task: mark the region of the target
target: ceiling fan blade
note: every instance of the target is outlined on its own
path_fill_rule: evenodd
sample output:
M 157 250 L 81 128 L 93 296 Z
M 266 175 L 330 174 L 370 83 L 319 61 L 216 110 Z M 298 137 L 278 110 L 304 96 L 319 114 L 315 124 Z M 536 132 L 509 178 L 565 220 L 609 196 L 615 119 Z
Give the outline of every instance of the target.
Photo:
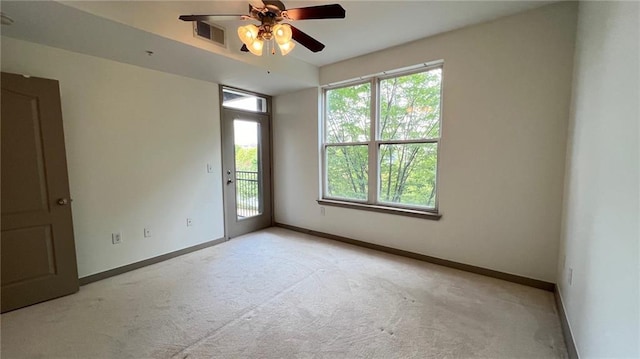
M 240 50 L 243 52 L 249 52 L 249 50 L 246 45 L 247 44 L 243 44 Z
M 295 27 L 290 24 L 292 32 L 292 38 L 299 43 L 307 48 L 313 52 L 317 52 L 322 51 L 325 47 L 325 45 L 321 43 L 312 37 Z
M 338 4 L 331 4 L 327 5 L 324 5 L 307 7 L 290 9 L 286 10 L 286 18 L 293 20 L 325 19 L 329 19 L 333 18 L 337 19 L 341 18 L 345 18 L 346 12 L 342 6 Z
M 185 21 L 229 21 L 242 20 L 245 15 L 225 14 L 220 15 L 183 15 L 179 16 L 179 19 Z

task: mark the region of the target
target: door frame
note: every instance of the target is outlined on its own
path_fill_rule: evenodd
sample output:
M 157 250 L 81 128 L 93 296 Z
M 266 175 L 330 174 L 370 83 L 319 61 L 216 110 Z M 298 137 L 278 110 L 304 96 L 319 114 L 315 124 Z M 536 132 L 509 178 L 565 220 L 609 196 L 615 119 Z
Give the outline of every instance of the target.
M 235 220 L 237 213 L 230 213 L 227 209 L 230 200 L 226 189 L 227 183 L 227 175 L 225 165 L 225 158 L 227 154 L 225 150 L 225 141 L 230 140 L 225 138 L 225 110 L 229 110 L 241 114 L 246 114 L 252 117 L 256 115 L 265 117 L 268 125 L 268 146 L 263 146 L 262 150 L 267 151 L 269 160 L 262 165 L 268 167 L 268 187 L 264 187 L 270 192 L 270 202 L 263 205 L 269 208 L 269 216 L 268 221 L 270 226 L 274 226 L 274 194 L 273 171 L 273 132 L 272 109 L 272 100 L 271 96 L 231 86 L 220 84 L 219 89 L 220 126 L 221 148 L 221 182 L 223 194 L 224 236 L 225 240 L 231 239 L 229 231 L 229 220 Z M 267 112 L 260 112 L 246 111 L 233 108 L 228 108 L 224 107 L 224 89 L 228 89 L 267 99 L 266 100 Z

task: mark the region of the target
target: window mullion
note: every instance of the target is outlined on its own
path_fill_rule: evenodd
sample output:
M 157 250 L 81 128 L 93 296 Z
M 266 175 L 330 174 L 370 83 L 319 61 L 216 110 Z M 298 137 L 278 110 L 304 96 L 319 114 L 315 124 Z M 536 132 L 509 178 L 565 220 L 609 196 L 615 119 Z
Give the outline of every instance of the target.
M 321 117 L 322 115 L 322 122 L 320 128 L 319 127 L 321 142 L 321 153 L 319 158 L 321 165 L 321 175 L 320 182 L 321 186 L 320 193 L 320 198 L 324 198 L 328 193 L 328 176 L 327 155 L 326 153 L 327 149 L 327 140 L 326 136 L 327 132 L 327 121 L 328 117 L 327 100 L 327 89 L 322 90 L 322 96 L 321 100 L 322 110 Z
M 330 143 L 326 143 L 323 145 L 328 146 L 353 146 L 364 145 L 368 145 L 369 142 L 367 141 L 363 142 L 354 142 Z
M 368 150 L 368 166 L 369 170 L 368 177 L 368 203 L 373 204 L 378 203 L 378 174 L 379 170 L 378 165 L 378 146 L 377 142 L 378 122 L 378 82 L 377 78 L 371 78 L 371 99 L 370 104 L 371 108 L 370 129 L 370 134 Z
M 404 144 L 414 144 L 435 143 L 439 143 L 439 139 L 417 139 L 413 140 L 380 140 L 378 141 L 378 145 L 385 145 Z

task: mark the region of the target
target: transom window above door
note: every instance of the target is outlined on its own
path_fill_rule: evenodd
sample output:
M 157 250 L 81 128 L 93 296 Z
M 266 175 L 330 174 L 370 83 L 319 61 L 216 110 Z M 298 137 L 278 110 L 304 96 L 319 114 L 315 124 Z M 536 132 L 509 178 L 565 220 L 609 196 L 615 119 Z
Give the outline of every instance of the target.
M 268 103 L 270 103 L 265 96 L 231 88 L 224 86 L 226 87 L 222 87 L 222 106 L 225 108 L 235 109 L 260 113 L 269 113 Z

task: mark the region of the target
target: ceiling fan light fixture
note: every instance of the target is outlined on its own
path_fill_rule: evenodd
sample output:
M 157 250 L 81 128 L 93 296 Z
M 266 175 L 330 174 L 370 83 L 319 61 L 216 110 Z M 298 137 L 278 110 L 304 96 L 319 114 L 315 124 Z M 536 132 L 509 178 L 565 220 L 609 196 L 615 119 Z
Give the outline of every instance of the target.
M 251 49 L 253 43 L 258 40 L 259 29 L 256 25 L 250 24 L 251 25 L 241 26 L 238 29 L 238 35 L 241 41 L 250 49 Z
M 243 52 L 250 52 L 261 57 L 265 44 L 271 54 L 275 54 L 275 43 L 278 45 L 283 56 L 289 53 L 295 46 L 293 40 L 315 53 L 323 50 L 326 46 L 294 26 L 280 23 L 284 21 L 326 19 L 343 19 L 347 15 L 345 10 L 340 4 L 318 5 L 286 9 L 281 0 L 248 0 L 250 4 L 249 9 L 249 14 L 225 14 L 179 15 L 178 20 L 193 22 L 198 21 L 207 22 L 216 17 L 220 17 L 220 20 L 254 20 L 260 22 L 259 26 L 254 25 L 238 26 L 237 31 L 238 35 L 243 44 L 240 49 Z
M 279 47 L 282 55 L 283 56 L 287 55 L 288 53 L 292 51 L 295 46 L 295 43 L 291 41 L 288 42 L 283 44 L 278 44 Z

